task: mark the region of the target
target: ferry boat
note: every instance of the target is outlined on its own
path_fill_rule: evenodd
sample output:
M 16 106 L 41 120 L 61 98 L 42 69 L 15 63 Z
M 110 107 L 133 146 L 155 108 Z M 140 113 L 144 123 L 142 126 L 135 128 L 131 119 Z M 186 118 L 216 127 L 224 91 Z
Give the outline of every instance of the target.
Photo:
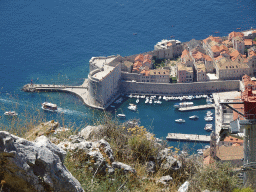
M 194 116 L 190 116 L 189 119 L 196 120 L 199 118 L 197 115 L 192 115 Z
M 49 102 L 46 102 L 42 103 L 42 109 L 47 111 L 56 112 L 57 110 L 57 105 Z
M 212 126 L 214 125 L 210 124 L 206 124 L 204 130 L 208 131 L 212 131 Z
M 4 115 L 9 116 L 17 116 L 18 114 L 14 111 L 8 111 L 4 113 Z
M 192 102 L 180 102 L 182 103 L 178 103 L 174 104 L 174 108 L 179 108 L 192 106 L 195 104 Z
M 126 115 L 124 114 L 118 114 L 117 117 L 122 118 L 126 118 Z
M 185 123 L 185 120 L 183 119 L 176 119 L 175 122 L 180 123 Z

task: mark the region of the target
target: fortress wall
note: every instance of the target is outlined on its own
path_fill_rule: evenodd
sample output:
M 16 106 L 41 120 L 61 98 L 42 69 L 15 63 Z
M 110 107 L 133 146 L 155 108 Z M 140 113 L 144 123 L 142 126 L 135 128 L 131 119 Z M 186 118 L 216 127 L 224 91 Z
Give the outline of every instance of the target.
M 193 94 L 191 95 L 202 94 L 209 94 L 214 92 L 231 91 L 239 91 L 240 89 L 240 81 L 238 80 L 231 80 L 227 81 L 220 81 L 204 82 L 188 83 L 166 84 L 162 84 L 138 82 L 124 81 L 122 82 L 121 89 L 122 93 L 126 93 L 127 94 L 131 93 L 146 94 L 152 94 L 173 95 L 186 95 Z

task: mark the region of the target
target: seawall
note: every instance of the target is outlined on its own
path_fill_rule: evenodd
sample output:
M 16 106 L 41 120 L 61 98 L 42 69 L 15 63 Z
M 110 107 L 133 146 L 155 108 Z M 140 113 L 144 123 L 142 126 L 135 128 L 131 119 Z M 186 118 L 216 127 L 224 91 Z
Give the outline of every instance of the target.
M 139 82 L 125 81 L 123 80 L 121 84 L 121 92 L 127 94 L 133 93 L 140 94 L 146 94 L 150 95 L 154 94 L 165 95 L 185 95 L 210 94 L 215 92 L 234 91 L 239 91 L 240 89 L 240 81 L 238 80 L 215 81 L 207 82 L 182 83 L 170 84 L 172 83 L 153 83 Z

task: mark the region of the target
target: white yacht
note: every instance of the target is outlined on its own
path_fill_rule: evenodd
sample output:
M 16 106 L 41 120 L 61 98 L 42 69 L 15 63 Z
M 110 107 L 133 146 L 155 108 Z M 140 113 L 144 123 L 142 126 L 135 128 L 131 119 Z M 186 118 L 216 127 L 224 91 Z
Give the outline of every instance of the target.
M 4 113 L 4 115 L 9 116 L 17 116 L 19 114 L 14 111 L 8 111 Z
M 210 111 L 207 111 L 206 115 L 208 116 L 212 116 L 214 114 Z
M 214 125 L 210 124 L 206 124 L 204 130 L 208 131 L 212 131 L 212 126 Z
M 129 104 L 128 109 L 133 110 L 131 111 L 136 111 L 137 109 L 137 105 L 133 104 Z
M 183 119 L 176 119 L 175 122 L 180 123 L 185 123 L 185 120 Z
M 42 103 L 42 109 L 47 111 L 56 112 L 57 110 L 57 105 L 49 102 L 46 102 Z
M 136 101 L 136 103 L 139 103 L 139 98 L 137 98 Z
M 213 119 L 213 117 L 209 116 L 207 116 L 203 119 L 205 119 L 205 121 L 212 121 Z
M 197 115 L 192 115 L 194 116 L 190 116 L 189 119 L 191 119 L 195 120 L 199 118 Z
M 122 118 L 126 118 L 126 115 L 124 114 L 118 114 L 117 117 Z

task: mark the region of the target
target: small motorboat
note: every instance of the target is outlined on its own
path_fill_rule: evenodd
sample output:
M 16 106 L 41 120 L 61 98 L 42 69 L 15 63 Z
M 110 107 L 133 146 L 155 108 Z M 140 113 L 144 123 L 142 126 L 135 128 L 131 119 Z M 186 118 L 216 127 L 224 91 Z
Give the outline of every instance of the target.
M 196 120 L 199 118 L 197 115 L 192 115 L 194 116 L 190 116 L 189 119 Z
M 46 102 L 42 103 L 42 109 L 47 111 L 56 112 L 57 110 L 57 105 L 49 102 Z
M 210 111 L 207 111 L 206 115 L 208 116 L 212 116 L 214 114 Z
M 180 123 L 185 123 L 185 120 L 183 119 L 176 119 L 175 122 Z
M 208 131 L 212 131 L 212 126 L 214 125 L 210 124 L 206 124 L 204 130 Z
M 203 119 L 205 119 L 205 121 L 212 121 L 213 119 L 213 117 L 209 116 L 207 116 Z
M 136 99 L 136 103 L 139 103 L 139 99 L 140 98 Z
M 117 117 L 122 118 L 126 118 L 126 115 L 124 114 L 118 114 Z
M 4 113 L 4 115 L 9 116 L 17 116 L 19 114 L 14 111 L 8 111 Z
M 133 110 L 131 111 L 136 111 L 137 109 L 137 105 L 133 104 L 129 104 L 128 109 Z

